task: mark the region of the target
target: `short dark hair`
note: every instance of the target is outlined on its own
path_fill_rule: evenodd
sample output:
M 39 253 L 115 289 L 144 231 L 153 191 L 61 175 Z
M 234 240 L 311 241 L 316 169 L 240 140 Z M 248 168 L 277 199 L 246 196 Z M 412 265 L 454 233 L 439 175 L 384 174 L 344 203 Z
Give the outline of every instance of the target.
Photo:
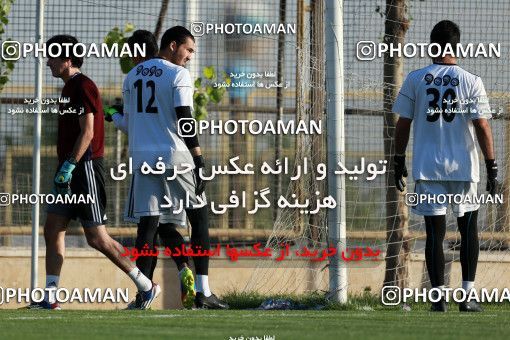
M 186 42 L 186 38 L 191 38 L 195 42 L 195 38 L 189 30 L 182 26 L 175 26 L 165 31 L 161 40 L 160 49 L 162 50 L 166 48 L 174 40 L 178 46 Z
M 74 36 L 68 35 L 55 35 L 49 39 L 46 43 L 46 47 L 51 53 L 50 57 L 58 57 L 62 59 L 70 59 L 73 66 L 79 68 L 83 65 L 83 57 L 84 56 L 79 57 L 74 54 L 74 51 L 78 54 L 83 55 L 84 53 L 84 47 L 80 46 L 76 47 L 76 51 L 74 49 L 74 45 L 78 44 L 78 40 Z M 60 53 L 55 53 L 55 48 L 51 49 L 51 44 L 61 45 Z M 63 43 L 70 44 L 69 48 L 62 47 Z
M 146 30 L 137 30 L 127 39 L 127 43 L 132 53 L 134 50 L 134 44 L 142 45 L 140 46 L 145 45 L 146 58 L 151 58 L 157 55 L 158 51 L 158 47 L 156 39 L 153 33 Z
M 437 23 L 432 30 L 430 36 L 430 42 L 439 44 L 441 47 L 441 52 L 449 42 L 455 52 L 456 45 L 460 43 L 460 30 L 458 25 L 451 21 L 447 20 L 444 20 Z

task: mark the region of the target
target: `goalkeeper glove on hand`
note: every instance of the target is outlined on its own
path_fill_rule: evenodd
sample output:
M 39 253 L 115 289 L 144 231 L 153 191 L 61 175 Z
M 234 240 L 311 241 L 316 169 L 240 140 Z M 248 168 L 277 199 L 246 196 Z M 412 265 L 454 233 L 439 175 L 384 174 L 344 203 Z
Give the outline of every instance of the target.
M 195 165 L 194 174 L 196 182 L 195 193 L 196 195 L 200 195 L 204 192 L 205 188 L 206 182 L 201 179 L 199 173 L 200 169 L 205 167 L 205 161 L 202 155 L 198 155 L 200 156 L 193 156 L 193 160 Z
M 405 163 L 405 156 L 394 155 L 394 175 L 395 185 L 398 190 L 402 192 L 403 192 L 406 185 L 406 184 L 403 178 L 408 176 L 408 172 Z
M 494 159 L 490 159 L 492 160 L 485 160 L 487 173 L 487 181 L 486 190 L 490 193 L 488 194 L 492 195 L 496 194 L 497 184 L 497 179 L 498 168 L 496 163 Z
M 113 118 L 112 120 L 113 115 L 117 113 L 121 115 L 123 115 L 123 109 L 121 105 L 114 105 L 112 106 L 105 106 L 104 109 L 104 117 L 106 121 L 111 122 L 112 122 Z
M 63 163 L 60 169 L 57 173 L 54 180 L 55 188 L 55 193 L 63 195 L 71 194 L 70 185 L 71 180 L 72 176 L 72 172 L 75 168 L 77 163 L 75 159 L 71 158 Z

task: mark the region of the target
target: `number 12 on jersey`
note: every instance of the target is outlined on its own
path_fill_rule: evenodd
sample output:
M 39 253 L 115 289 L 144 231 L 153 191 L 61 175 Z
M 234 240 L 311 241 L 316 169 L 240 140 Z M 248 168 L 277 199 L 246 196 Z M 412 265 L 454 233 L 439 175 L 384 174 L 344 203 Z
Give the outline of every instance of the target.
M 142 113 L 153 113 L 157 114 L 158 112 L 157 106 L 153 106 L 155 99 L 156 86 L 153 80 L 148 80 L 145 85 L 146 88 L 150 89 L 151 94 L 144 111 L 143 106 L 143 90 L 144 88 L 142 79 L 139 79 L 134 82 L 133 86 L 137 89 L 137 112 Z

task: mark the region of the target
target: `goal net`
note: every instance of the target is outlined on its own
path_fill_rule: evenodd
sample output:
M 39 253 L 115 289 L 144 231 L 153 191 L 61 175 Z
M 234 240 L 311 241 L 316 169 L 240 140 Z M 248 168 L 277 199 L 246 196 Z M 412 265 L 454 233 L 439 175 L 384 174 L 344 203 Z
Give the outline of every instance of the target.
M 384 69 L 393 67 L 398 70 L 399 65 L 392 60 L 376 57 L 372 60 L 360 60 L 357 56 L 357 45 L 359 41 L 384 42 L 386 20 L 395 20 L 387 15 L 385 1 L 367 2 L 343 1 L 344 40 L 345 164 L 348 169 L 359 163 L 362 157 L 369 161 L 388 160 L 387 174 L 370 181 L 363 177 L 353 181 L 346 177 L 346 205 L 347 247 L 373 247 L 382 251 L 379 261 L 355 262 L 348 264 L 348 293 L 355 294 L 369 290 L 378 294 L 383 283 L 408 287 L 430 287 L 424 258 L 425 242 L 425 228 L 423 218 L 413 214 L 404 203 L 402 195 L 392 194 L 390 164 L 393 154 L 384 149 L 387 144 L 393 151 L 393 127 L 385 127 L 385 118 L 392 117 L 385 110 L 393 104 L 394 97 L 385 96 L 385 89 L 398 92 L 400 85 L 386 81 Z M 508 276 L 508 215 L 508 193 L 509 177 L 508 166 L 510 122 L 508 118 L 510 95 L 508 84 L 510 69 L 504 58 L 508 53 L 510 23 L 502 14 L 510 11 L 510 3 L 503 1 L 488 2 L 481 1 L 395 1 L 392 6 L 402 6 L 403 20 L 397 23 L 405 26 L 404 43 L 427 43 L 433 25 L 446 17 L 445 13 L 451 13 L 450 19 L 460 25 L 462 43 L 500 43 L 501 58 L 465 58 L 458 60 L 461 67 L 482 77 L 493 112 L 497 113 L 491 121 L 499 173 L 500 190 L 505 203 L 481 205 L 478 217 L 480 252 L 476 283 L 476 287 L 503 287 L 509 282 L 500 278 Z M 260 260 L 245 290 L 272 294 L 328 291 L 328 264 L 323 262 L 299 261 L 289 266 L 278 266 L 269 260 Z M 303 101 L 299 103 L 304 119 L 309 120 L 320 114 L 325 123 L 324 101 L 328 94 L 318 97 L 315 93 L 325 91 L 323 83 L 314 80 L 324 79 L 324 44 L 313 28 L 313 12 L 304 24 L 311 37 L 299 49 L 299 64 L 303 66 L 300 77 Z M 291 211 L 283 211 L 273 225 L 273 233 L 266 244 L 277 252 L 282 243 L 289 243 L 298 248 L 304 246 L 323 248 L 328 246 L 328 227 L 325 211 L 311 218 L 302 216 Z M 446 285 L 457 288 L 462 281 L 459 259 L 460 239 L 455 218 L 449 208 L 447 215 L 447 235 L 443 245 L 446 259 Z M 324 161 L 327 145 L 324 138 L 317 142 L 303 136 L 296 145 L 296 164 L 300 164 L 305 157 L 316 162 Z M 287 196 L 297 192 L 310 198 L 326 181 L 316 181 L 311 173 L 299 183 L 289 184 Z M 415 57 L 402 59 L 404 77 L 411 71 L 430 64 L 430 59 Z M 479 149 L 481 178 L 478 188 L 480 194 L 485 192 L 485 166 Z M 412 149 L 413 141 L 411 137 L 407 150 L 407 168 L 411 169 Z M 407 180 L 408 191 L 413 193 L 414 183 L 410 175 Z M 395 273 L 393 281 L 388 281 L 388 271 Z M 399 233 L 401 238 L 391 237 Z

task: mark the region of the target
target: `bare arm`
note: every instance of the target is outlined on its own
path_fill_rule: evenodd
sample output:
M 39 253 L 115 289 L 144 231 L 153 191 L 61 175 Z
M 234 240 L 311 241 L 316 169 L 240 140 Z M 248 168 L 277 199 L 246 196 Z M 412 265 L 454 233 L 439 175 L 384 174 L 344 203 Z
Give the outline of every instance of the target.
M 94 114 L 90 113 L 80 116 L 79 118 L 79 122 L 81 130 L 79 135 L 75 143 L 73 150 L 72 157 L 79 161 L 89 146 L 93 138 L 94 134 Z
M 200 147 L 196 147 L 188 150 L 190 151 L 190 152 L 192 156 L 198 156 L 202 155 L 201 150 L 201 148 Z
M 479 144 L 485 159 L 488 160 L 494 160 L 495 158 L 493 142 L 493 138 L 491 128 L 487 120 L 487 119 L 482 118 L 480 119 L 473 120 L 473 125 L 474 125 L 478 141 Z
M 412 119 L 400 117 L 397 122 L 395 129 L 395 150 L 397 155 L 404 155 L 408 144 Z

